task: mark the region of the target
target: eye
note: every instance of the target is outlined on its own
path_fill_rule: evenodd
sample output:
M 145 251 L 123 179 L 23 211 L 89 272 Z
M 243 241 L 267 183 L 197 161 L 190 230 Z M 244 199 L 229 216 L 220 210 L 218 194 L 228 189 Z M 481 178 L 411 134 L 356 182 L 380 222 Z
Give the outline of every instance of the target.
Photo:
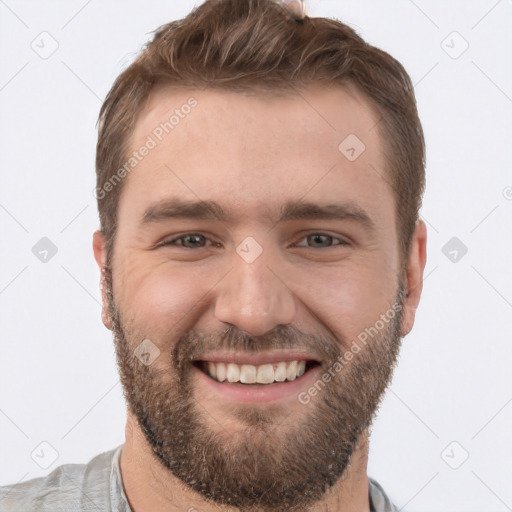
M 194 249 L 206 247 L 208 240 L 204 235 L 200 234 L 192 233 L 188 233 L 175 238 L 169 240 L 165 240 L 158 245 L 161 246 L 176 246 L 185 248 L 190 249 Z M 212 242 L 213 245 L 218 246 L 219 244 Z
M 307 236 L 301 240 L 305 240 L 307 245 L 301 244 L 302 243 L 297 244 L 298 247 L 319 248 L 326 248 L 339 245 L 349 245 L 348 242 L 340 238 L 318 233 L 314 233 Z
M 202 234 L 196 233 L 188 233 L 162 242 L 158 244 L 159 247 L 172 246 L 190 249 L 198 249 L 207 247 L 209 245 L 219 247 L 221 244 L 212 241 Z M 316 248 L 327 248 L 335 246 L 345 246 L 350 244 L 347 241 L 341 238 L 319 233 L 313 233 L 302 238 L 300 242 L 296 245 L 297 247 Z

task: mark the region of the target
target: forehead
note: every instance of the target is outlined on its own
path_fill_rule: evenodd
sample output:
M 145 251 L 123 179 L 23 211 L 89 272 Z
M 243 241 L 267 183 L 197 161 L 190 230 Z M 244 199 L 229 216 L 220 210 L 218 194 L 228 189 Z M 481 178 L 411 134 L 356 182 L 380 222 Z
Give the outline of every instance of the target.
M 130 141 L 129 156 L 137 153 L 135 164 L 127 177 L 119 207 L 119 217 L 143 215 L 143 207 L 170 197 L 216 201 L 244 216 L 257 217 L 261 210 L 277 212 L 282 204 L 290 199 L 331 202 L 355 199 L 363 207 L 375 210 L 393 208 L 392 192 L 385 174 L 383 149 L 378 127 L 378 117 L 367 100 L 353 88 L 328 87 L 316 85 L 295 93 L 237 92 L 217 89 L 201 90 L 159 86 L 151 95 L 146 106 L 140 114 Z
M 131 146 L 137 146 L 149 135 L 156 139 L 158 145 L 173 145 L 179 150 L 178 143 L 186 143 L 188 138 L 225 142 L 226 136 L 246 144 L 248 152 L 252 145 L 264 142 L 271 149 L 278 146 L 295 148 L 299 141 L 317 144 L 322 138 L 325 148 L 339 152 L 338 142 L 347 135 L 357 135 L 371 153 L 380 151 L 378 124 L 379 117 L 369 100 L 353 86 L 328 87 L 316 84 L 299 90 L 267 91 L 260 90 L 238 91 L 215 89 L 198 90 L 167 86 L 157 86 L 150 95 L 147 104 L 140 114 L 131 138 Z

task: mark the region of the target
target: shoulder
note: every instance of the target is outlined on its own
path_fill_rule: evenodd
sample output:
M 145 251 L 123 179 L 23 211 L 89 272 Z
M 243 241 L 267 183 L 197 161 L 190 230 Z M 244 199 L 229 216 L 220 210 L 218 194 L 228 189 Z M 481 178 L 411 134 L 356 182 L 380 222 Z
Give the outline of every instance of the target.
M 97 455 L 86 464 L 67 464 L 59 466 L 46 476 L 32 479 L 24 482 L 0 487 L 0 509 L 4 512 L 30 512 L 34 511 L 43 512 L 95 510 L 110 511 L 110 478 L 112 467 L 112 461 L 115 454 L 121 447 L 117 447 L 109 451 Z
M 393 504 L 384 491 L 381 485 L 375 480 L 369 477 L 368 477 L 370 489 L 370 493 L 373 503 L 375 512 L 398 512 L 397 507 Z

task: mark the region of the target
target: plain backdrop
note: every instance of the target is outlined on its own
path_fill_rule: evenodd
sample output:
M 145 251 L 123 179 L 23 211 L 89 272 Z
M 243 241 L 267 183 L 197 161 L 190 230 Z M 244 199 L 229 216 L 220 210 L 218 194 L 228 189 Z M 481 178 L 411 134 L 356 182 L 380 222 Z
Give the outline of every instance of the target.
M 400 362 L 373 429 L 368 474 L 379 481 L 399 508 L 412 512 L 486 512 L 512 510 L 512 342 L 512 170 L 511 140 L 512 132 L 512 1 L 412 1 L 310 0 L 309 15 L 335 17 L 355 28 L 366 40 L 401 60 L 413 80 L 427 144 L 427 186 L 422 215 L 428 226 L 428 260 L 423 295 L 413 332 L 405 338 Z M 0 297 L 1 331 L 0 360 L 0 486 L 44 475 L 63 463 L 81 463 L 124 442 L 125 408 L 117 372 L 111 334 L 100 322 L 99 274 L 92 256 L 91 237 L 99 225 L 93 191 L 97 115 L 102 101 L 116 76 L 129 64 L 155 27 L 188 14 L 196 1 L 25 1 L 1 0 L 0 5 L 0 211 L 1 233 Z M 38 243 L 50 248 L 45 262 L 38 257 Z

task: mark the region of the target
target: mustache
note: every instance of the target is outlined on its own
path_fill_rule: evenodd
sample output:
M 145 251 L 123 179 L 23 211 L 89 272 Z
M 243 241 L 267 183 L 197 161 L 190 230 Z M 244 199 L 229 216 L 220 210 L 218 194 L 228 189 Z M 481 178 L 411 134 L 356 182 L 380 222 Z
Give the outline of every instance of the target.
M 303 350 L 309 352 L 321 361 L 327 361 L 336 359 L 344 345 L 344 340 L 340 340 L 332 335 L 319 335 L 306 333 L 294 326 L 288 325 L 279 325 L 260 336 L 254 336 L 234 326 L 230 326 L 224 332 L 202 332 L 192 329 L 180 337 L 173 349 L 173 360 L 177 362 L 180 367 L 195 360 L 199 359 L 207 353 L 220 350 L 251 354 L 271 350 L 284 350 L 288 349 Z

